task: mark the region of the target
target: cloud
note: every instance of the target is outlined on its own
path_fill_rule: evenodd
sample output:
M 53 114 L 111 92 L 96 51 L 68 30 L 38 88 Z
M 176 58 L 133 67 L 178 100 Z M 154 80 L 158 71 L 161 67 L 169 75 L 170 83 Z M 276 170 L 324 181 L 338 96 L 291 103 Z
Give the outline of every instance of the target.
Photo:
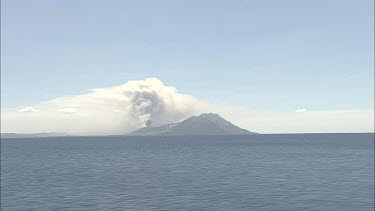
M 30 107 L 26 107 L 19 110 L 19 112 L 26 113 L 31 113 L 38 112 L 41 110 L 33 107 L 28 106 Z
M 155 78 L 146 78 L 148 79 L 130 81 L 121 85 L 112 87 L 95 89 L 86 94 L 74 96 L 62 97 L 43 102 L 36 105 L 44 111 L 32 117 L 15 113 L 12 108 L 2 113 L 3 131 L 24 132 L 36 132 L 41 131 L 46 132 L 50 131 L 68 133 L 91 134 L 123 134 L 144 126 L 148 120 L 152 121 L 154 126 L 180 121 L 192 115 L 198 114 L 207 104 L 189 95 L 179 93 L 174 87 L 166 86 L 159 80 Z
M 66 114 L 72 114 L 76 112 L 76 109 L 74 108 L 61 108 L 63 109 L 59 109 L 56 111 Z
M 307 111 L 305 108 L 300 108 L 295 111 L 297 113 L 303 113 Z
M 206 112 L 212 112 L 217 113 L 237 125 L 255 132 L 266 133 L 288 133 L 311 132 L 374 132 L 374 109 L 335 110 L 317 111 L 306 112 L 305 108 L 298 109 L 294 112 L 279 112 L 267 110 L 256 110 L 249 108 L 242 108 L 231 106 L 225 106 L 207 103 L 192 96 L 180 93 L 173 87 L 164 85 L 158 78 L 149 78 L 142 80 L 134 80 L 118 86 L 94 89 L 83 95 L 60 97 L 35 105 L 38 109 L 29 106 L 23 109 L 2 109 L 1 118 L 2 132 L 30 133 L 39 132 L 54 132 L 80 134 L 124 134 L 145 126 L 147 122 L 152 122 L 152 127 L 173 122 L 177 122 L 191 116 Z M 34 115 L 28 115 L 24 112 L 34 112 Z M 304 115 L 299 114 L 304 111 Z

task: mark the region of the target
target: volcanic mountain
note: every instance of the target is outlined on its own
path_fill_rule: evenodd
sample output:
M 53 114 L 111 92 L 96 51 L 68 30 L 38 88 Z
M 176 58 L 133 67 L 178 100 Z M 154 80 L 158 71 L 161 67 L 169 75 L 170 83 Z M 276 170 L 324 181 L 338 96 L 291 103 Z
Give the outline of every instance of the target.
M 155 127 L 147 127 L 141 128 L 126 135 L 133 136 L 156 136 L 160 135 L 171 136 L 177 136 L 184 135 L 182 136 L 197 135 L 236 135 L 257 134 L 244 129 L 240 128 L 226 120 L 217 114 L 211 113 L 204 113 L 198 116 L 193 116 L 181 122 Z

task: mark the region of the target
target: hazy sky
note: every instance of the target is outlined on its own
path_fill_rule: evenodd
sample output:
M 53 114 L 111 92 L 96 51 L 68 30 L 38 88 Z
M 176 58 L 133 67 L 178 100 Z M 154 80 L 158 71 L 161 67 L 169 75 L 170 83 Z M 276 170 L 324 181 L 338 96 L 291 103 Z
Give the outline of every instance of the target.
M 131 80 L 140 80 L 154 76 L 165 84 L 177 88 L 179 92 L 188 94 L 210 103 L 246 108 L 271 110 L 277 112 L 293 112 L 297 109 L 318 110 L 347 110 L 374 109 L 374 59 L 373 0 L 317 0 L 311 1 L 291 0 L 236 0 L 232 1 L 208 0 L 170 1 L 148 0 L 125 1 L 63 0 L 1 0 L 1 109 L 25 107 L 59 97 L 85 94 L 90 89 L 119 85 Z

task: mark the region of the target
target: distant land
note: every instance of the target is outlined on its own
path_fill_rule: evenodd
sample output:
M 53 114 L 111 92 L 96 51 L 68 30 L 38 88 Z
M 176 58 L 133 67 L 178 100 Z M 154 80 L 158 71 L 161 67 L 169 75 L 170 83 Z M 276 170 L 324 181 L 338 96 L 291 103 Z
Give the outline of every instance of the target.
M 68 136 L 67 134 L 59 133 L 1 133 L 1 138 L 28 138 L 45 137 L 49 137 L 64 136 Z
M 150 126 L 142 128 L 128 134 L 128 136 L 157 136 L 161 135 L 170 136 L 178 136 L 182 135 L 186 136 L 191 135 L 237 135 L 256 134 L 258 133 L 248 131 L 237 126 L 226 120 L 217 114 L 211 113 L 204 113 L 198 116 L 193 116 L 183 121 L 178 123 L 174 123 L 156 127 L 150 127 Z
M 179 122 L 156 127 L 151 127 L 149 121 L 146 123 L 147 127 L 142 128 L 130 133 L 124 135 L 128 136 L 173 136 L 206 135 L 239 135 L 258 134 L 239 127 L 226 120 L 217 114 L 211 113 L 204 113 L 198 116 L 193 116 L 183 121 Z M 70 136 L 84 136 L 82 135 L 62 133 L 57 133 L 51 132 L 53 133 L 1 133 L 1 138 L 34 138 L 47 137 Z

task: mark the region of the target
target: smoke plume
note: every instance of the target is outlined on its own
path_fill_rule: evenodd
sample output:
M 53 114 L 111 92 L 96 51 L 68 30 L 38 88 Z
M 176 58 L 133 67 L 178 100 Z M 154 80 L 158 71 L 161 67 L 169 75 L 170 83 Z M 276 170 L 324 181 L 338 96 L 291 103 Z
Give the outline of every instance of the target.
M 134 80 L 119 86 L 91 90 L 88 94 L 63 97 L 54 99 L 34 105 L 29 105 L 22 108 L 2 109 L 1 114 L 1 132 L 29 133 L 50 132 L 90 135 L 99 134 L 125 134 L 141 127 L 156 126 L 180 121 L 188 117 L 205 112 L 211 112 L 218 113 L 226 119 L 241 127 L 260 133 L 283 133 L 306 132 L 363 132 L 374 131 L 374 109 L 338 110 L 317 111 L 302 109 L 287 111 L 254 110 L 250 108 L 240 108 L 232 106 L 215 105 L 206 103 L 191 96 L 179 93 L 174 87 L 164 85 L 160 80 L 153 78 L 148 78 L 144 80 Z
M 30 130 L 24 132 L 45 131 L 49 129 L 54 132 L 62 132 L 92 134 L 121 134 L 126 133 L 141 127 L 150 126 L 151 122 L 155 126 L 182 120 L 192 115 L 199 113 L 206 104 L 198 100 L 191 96 L 179 93 L 175 88 L 169 86 L 165 86 L 161 81 L 155 78 L 146 78 L 148 79 L 129 81 L 122 85 L 108 88 L 94 89 L 90 93 L 82 95 L 70 97 L 64 97 L 55 99 L 35 105 L 39 112 L 28 112 L 30 107 L 25 107 L 28 109 L 20 109 L 16 112 L 12 110 L 3 113 L 5 117 L 2 119 L 7 127 L 12 127 L 19 128 L 23 125 Z

